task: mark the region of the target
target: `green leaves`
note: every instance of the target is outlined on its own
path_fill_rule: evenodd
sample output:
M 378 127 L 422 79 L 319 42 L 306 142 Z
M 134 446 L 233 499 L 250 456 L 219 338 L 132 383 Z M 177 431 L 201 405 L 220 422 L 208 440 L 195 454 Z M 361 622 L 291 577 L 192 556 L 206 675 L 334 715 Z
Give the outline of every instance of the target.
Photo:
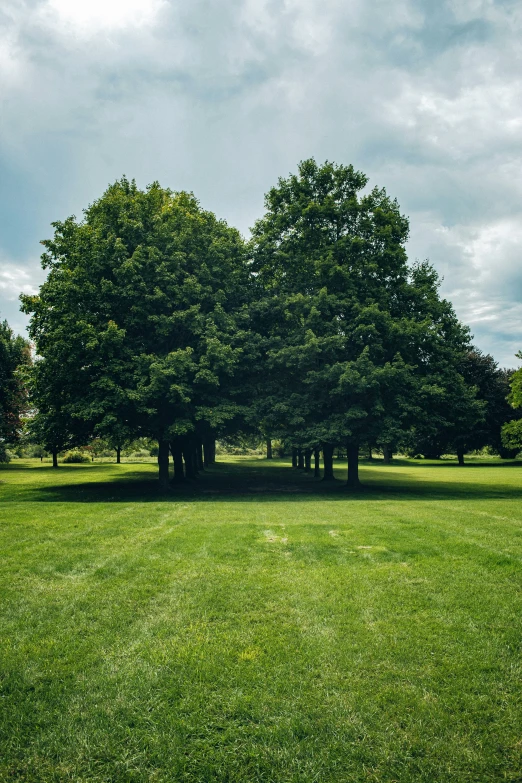
M 26 340 L 19 336 L 14 335 L 7 322 L 7 320 L 0 323 L 0 455 L 4 450 L 3 446 L 5 442 L 12 443 L 18 440 L 22 427 L 22 416 L 28 409 L 27 391 L 25 377 L 31 362 L 30 346 Z
M 505 448 L 516 452 L 522 448 L 522 419 L 518 418 L 503 424 L 501 436 L 502 444 Z M 522 408 L 522 368 L 511 373 L 510 382 L 510 392 L 508 396 L 509 403 L 516 409 Z M 522 359 L 522 351 L 519 351 L 516 355 L 518 359 Z
M 509 401 L 514 408 L 522 408 L 522 368 L 513 373 L 511 378 L 510 387 Z M 522 359 L 522 351 L 519 351 L 516 355 L 518 359 Z
M 385 415 L 401 422 L 405 409 L 402 390 L 410 386 L 415 363 L 403 361 L 399 352 L 406 345 L 404 311 L 396 304 L 409 285 L 404 246 L 408 233 L 408 224 L 395 201 L 390 200 L 383 189 L 360 195 L 368 179 L 352 168 L 327 163 L 321 166 L 311 159 L 300 164 L 298 174 L 279 181 L 266 198 L 267 214 L 253 227 L 253 267 L 277 310 L 284 315 L 267 326 L 268 366 L 281 382 L 266 381 L 264 398 L 259 402 L 260 414 L 268 421 L 270 432 L 315 446 L 320 438 L 334 444 L 377 437 Z M 292 405 L 299 409 L 281 430 L 281 410 L 291 389 Z
M 154 183 L 144 191 L 124 178 L 110 186 L 103 196 L 86 210 L 82 223 L 71 218 L 55 225 L 55 238 L 44 242 L 43 264 L 50 272 L 37 298 L 23 297 L 23 308 L 32 314 L 31 333 L 42 360 L 34 395 L 42 415 L 52 412 L 55 398 L 61 411 L 70 415 L 70 427 L 85 426 L 101 435 L 111 435 L 104 429 L 117 423 L 126 431 L 156 437 L 182 420 L 181 430 L 187 431 L 187 421 L 201 420 L 197 409 L 208 410 L 221 391 L 221 379 L 232 375 L 241 354 L 237 341 L 236 311 L 247 301 L 248 277 L 239 233 L 203 210 L 191 193 L 173 193 Z
M 30 332 L 40 359 L 34 368 L 32 389 L 41 424 L 48 418 L 50 438 L 67 443 L 82 436 L 154 437 L 163 442 L 163 457 L 167 439 L 194 433 L 201 439 L 238 430 L 259 430 L 309 448 L 322 444 L 396 443 L 407 434 L 426 440 L 441 434 L 446 443 L 458 443 L 482 427 L 487 401 L 476 400 L 480 385 L 467 372 L 464 359 L 471 349 L 469 331 L 457 319 L 450 303 L 439 297 L 437 275 L 427 262 L 408 267 L 405 249 L 409 222 L 383 188 L 366 189 L 368 177 L 351 167 L 309 160 L 300 163 L 297 171 L 271 189 L 265 199 L 266 213 L 255 225 L 247 248 L 238 232 L 202 208 L 192 193 L 174 193 L 155 182 L 144 191 L 123 177 L 86 210 L 82 222 L 73 217 L 54 224 L 54 238 L 45 241 L 42 263 L 50 272 L 38 295 L 22 297 L 23 309 L 32 315 Z
M 502 429 L 502 442 L 505 448 L 518 452 L 522 447 L 522 419 L 514 420 L 505 424 Z

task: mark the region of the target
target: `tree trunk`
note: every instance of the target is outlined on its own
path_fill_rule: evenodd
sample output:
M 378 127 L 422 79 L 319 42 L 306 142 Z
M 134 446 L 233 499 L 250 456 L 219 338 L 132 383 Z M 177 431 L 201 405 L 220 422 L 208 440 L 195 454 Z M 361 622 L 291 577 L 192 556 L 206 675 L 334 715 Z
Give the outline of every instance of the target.
M 158 443 L 158 455 L 159 477 L 159 481 L 162 488 L 167 489 L 169 482 L 169 443 L 159 438 Z
M 198 453 L 197 448 L 197 444 L 193 436 L 189 441 L 189 447 L 192 460 L 193 472 L 195 478 L 199 477 Z
M 322 481 L 331 481 L 335 480 L 333 469 L 333 445 L 324 443 L 322 445 L 323 454 L 324 472 L 323 476 Z
M 292 468 L 296 469 L 298 467 L 297 454 L 297 450 L 296 448 L 292 448 Z
M 267 453 L 266 458 L 269 459 L 273 459 L 272 447 L 272 443 L 271 439 L 267 439 L 266 442 L 266 451 Z
M 373 460 L 372 447 L 373 446 L 369 446 L 368 449 L 368 458 L 371 462 Z
M 304 464 L 304 454 L 302 449 L 298 447 L 297 453 L 297 457 L 298 463 L 297 467 L 301 470 L 304 470 L 305 465 Z
M 310 472 L 311 468 L 311 451 L 310 449 L 306 449 L 304 453 L 304 468 L 305 472 Z
M 388 444 L 387 444 L 383 446 L 383 460 L 384 464 L 390 464 L 393 458 L 393 454 L 392 447 Z
M 182 452 L 183 458 L 185 465 L 185 475 L 188 480 L 195 480 L 196 474 L 194 467 L 194 453 L 193 446 L 189 439 L 186 439 L 182 447 Z
M 119 464 L 121 463 L 121 448 L 119 445 L 116 450 L 116 463 Z
M 170 444 L 170 450 L 173 458 L 174 472 L 172 483 L 178 484 L 183 482 L 185 477 L 184 474 L 183 460 L 182 447 L 179 438 L 175 438 Z
M 215 464 L 216 460 L 215 452 L 216 444 L 215 438 L 210 436 L 205 439 L 204 446 L 204 468 Z
M 316 478 L 320 478 L 320 451 L 318 448 L 314 449 L 314 477 Z
M 196 465 L 198 471 L 204 471 L 203 445 L 202 440 L 198 437 L 196 444 Z
M 361 485 L 359 480 L 358 473 L 359 464 L 358 463 L 359 448 L 358 444 L 348 444 L 347 447 L 348 469 L 347 476 L 347 487 L 351 489 L 359 489 Z
M 57 450 L 53 449 L 52 452 L 52 464 L 53 468 L 58 468 L 58 454 Z
M 458 464 L 462 467 L 465 463 L 464 458 L 464 450 L 462 449 L 457 449 Z
M 205 469 L 215 463 L 215 439 L 210 436 L 204 438 L 203 446 L 204 448 L 204 454 L 203 465 Z

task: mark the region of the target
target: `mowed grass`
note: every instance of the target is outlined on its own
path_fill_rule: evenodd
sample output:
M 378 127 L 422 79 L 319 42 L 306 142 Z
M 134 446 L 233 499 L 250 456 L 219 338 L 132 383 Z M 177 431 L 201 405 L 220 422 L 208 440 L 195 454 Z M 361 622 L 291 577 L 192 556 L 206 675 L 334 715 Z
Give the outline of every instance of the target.
M 38 462 L 15 462 L 0 472 L 1 615 L 0 620 L 0 781 L 173 781 L 211 783 L 388 781 L 443 782 L 522 781 L 521 641 L 522 637 L 522 463 L 458 466 L 402 462 L 390 467 L 366 464 L 361 471 L 368 490 L 351 496 L 341 485 L 320 484 L 278 461 L 237 460 L 219 464 L 199 480 L 198 486 L 161 495 L 156 488 L 154 464 L 42 467 Z

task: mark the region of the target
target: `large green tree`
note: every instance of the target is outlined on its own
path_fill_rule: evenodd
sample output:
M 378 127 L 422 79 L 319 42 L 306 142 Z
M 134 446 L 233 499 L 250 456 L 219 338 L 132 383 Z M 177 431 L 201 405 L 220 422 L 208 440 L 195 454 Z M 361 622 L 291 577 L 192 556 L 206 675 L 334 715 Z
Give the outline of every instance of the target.
M 153 437 L 158 440 L 160 481 L 167 485 L 170 444 L 193 439 L 197 431 L 210 431 L 235 414 L 234 402 L 221 392 L 241 361 L 245 333 L 240 314 L 247 309 L 248 272 L 244 260 L 243 242 L 238 232 L 202 209 L 192 193 L 173 193 L 155 183 L 143 191 L 123 177 L 87 209 L 81 222 L 72 217 L 54 224 L 54 238 L 43 242 L 46 249 L 41 261 L 49 276 L 37 296 L 22 296 L 23 307 L 31 316 L 30 332 L 39 354 L 39 374 L 47 378 L 45 391 L 40 383 L 35 400 L 42 416 L 58 412 L 70 432 L 90 430 L 91 434 L 107 437 L 121 434 Z
M 367 177 L 353 168 L 308 160 L 299 164 L 298 173 L 280 181 L 265 198 L 266 214 L 254 226 L 252 244 L 253 267 L 264 294 L 255 314 L 266 341 L 267 376 L 264 393 L 258 398 L 258 415 L 272 432 L 310 449 L 322 444 L 326 474 L 331 473 L 331 456 L 334 445 L 342 445 L 348 453 L 348 486 L 358 487 L 358 448 L 363 442 L 372 444 L 397 438 L 398 433 L 429 417 L 432 400 L 440 400 L 451 385 L 462 402 L 472 403 L 473 395 L 455 368 L 456 358 L 469 342 L 467 330 L 460 325 L 450 305 L 438 297 L 436 274 L 427 263 L 409 268 L 405 248 L 409 227 L 396 202 L 382 189 L 367 190 Z

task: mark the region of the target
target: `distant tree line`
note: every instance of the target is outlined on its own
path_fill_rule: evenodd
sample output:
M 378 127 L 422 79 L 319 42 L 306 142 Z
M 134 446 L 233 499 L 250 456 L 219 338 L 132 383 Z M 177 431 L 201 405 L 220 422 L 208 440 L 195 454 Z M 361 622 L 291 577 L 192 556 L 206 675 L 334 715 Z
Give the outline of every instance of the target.
M 32 409 L 27 424 L 32 437 L 52 454 L 56 466 L 59 452 L 102 438 L 118 451 L 133 438 L 156 440 L 161 486 L 192 479 L 215 460 L 215 440 L 260 434 L 270 446 L 272 438 L 290 445 L 295 466 L 320 472 L 319 453 L 323 458 L 323 480 L 333 480 L 333 451 L 341 446 L 348 459 L 347 485 L 357 488 L 359 450 L 381 449 L 388 460 L 397 449 L 434 458 L 452 450 L 462 463 L 466 452 L 488 445 L 503 456 L 514 456 L 522 445 L 518 406 L 522 405 L 520 373 L 499 369 L 495 361 L 472 345 L 469 329 L 458 321 L 451 304 L 440 296 L 438 275 L 428 261 L 409 265 L 405 248 L 410 224 L 384 189 L 367 189 L 367 177 L 353 167 L 302 161 L 296 174 L 280 180 L 265 197 L 265 214 L 256 223 L 247 243 L 236 230 L 203 209 L 192 194 L 167 190 L 154 183 L 144 191 L 123 177 L 86 210 L 83 218 L 54 223 L 54 238 L 44 241 L 42 264 L 49 273 L 37 296 L 22 295 L 22 309 L 31 316 L 30 333 L 37 354 L 27 381 Z

